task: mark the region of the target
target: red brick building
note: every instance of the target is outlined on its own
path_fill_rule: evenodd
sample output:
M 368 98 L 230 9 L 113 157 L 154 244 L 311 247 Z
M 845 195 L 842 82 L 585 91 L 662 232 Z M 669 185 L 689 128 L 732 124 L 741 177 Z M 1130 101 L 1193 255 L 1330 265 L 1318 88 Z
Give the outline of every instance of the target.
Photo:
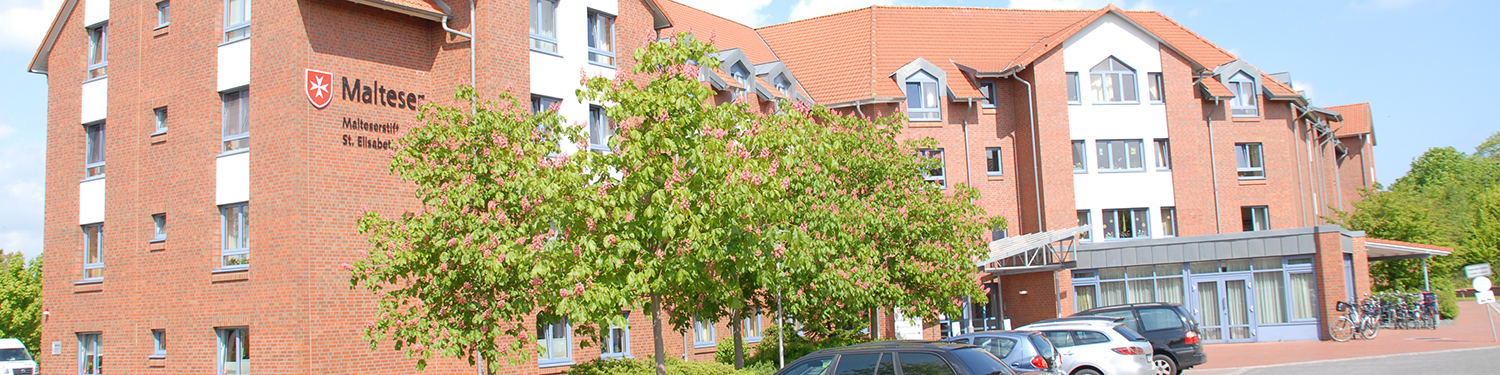
M 1334 272 L 1340 233 L 1358 271 L 1366 258 L 1358 234 L 1323 229 L 1326 207 L 1347 207 L 1353 190 L 1375 181 L 1369 155 L 1374 142 L 1368 104 L 1319 110 L 1291 89 L 1157 13 L 1105 10 L 1053 12 L 963 8 L 874 7 L 756 30 L 667 0 L 539 0 L 500 2 L 441 0 L 306 0 L 277 3 L 66 0 L 29 69 L 49 76 L 46 247 L 52 250 L 45 278 L 44 373 L 234 373 L 300 373 L 408 373 L 415 364 L 384 345 L 372 352 L 360 336 L 374 306 L 370 295 L 349 288 L 346 264 L 367 247 L 354 222 L 367 209 L 393 214 L 417 208 L 410 186 L 389 175 L 385 149 L 415 118 L 415 104 L 449 99 L 456 84 L 472 83 L 485 92 L 506 91 L 541 104 L 557 103 L 568 119 L 588 119 L 597 103 L 581 103 L 572 95 L 579 71 L 598 76 L 629 68 L 632 50 L 671 31 L 715 37 L 725 69 L 703 74 L 725 100 L 747 94 L 767 112 L 780 100 L 801 100 L 870 116 L 906 111 L 913 119 L 905 136 L 937 138 L 946 167 L 934 183 L 969 183 L 983 191 L 982 206 L 1012 223 L 995 237 L 1064 231 L 1108 214 L 1118 221 L 1145 209 L 1145 236 L 1118 223 L 1086 229 L 1089 237 L 1200 242 L 1196 236 L 1231 234 L 1246 228 L 1317 232 L 1318 272 Z M 1011 319 L 1016 324 L 1072 313 L 1076 305 L 1072 278 L 1087 250 L 1051 258 L 1034 272 L 999 271 L 992 305 L 974 307 L 976 321 Z M 538 342 L 567 349 L 509 368 L 508 373 L 560 373 L 570 364 L 606 356 L 650 352 L 648 329 L 627 330 L 624 348 L 580 348 L 565 325 L 539 333 Z M 1138 39 L 1117 67 L 1102 59 L 1070 63 L 1071 47 L 1097 33 Z M 1133 103 L 1111 96 L 1095 111 L 1082 72 L 1103 60 L 1104 77 L 1132 76 Z M 727 322 L 667 339 L 670 355 L 710 361 L 715 339 L 729 335 Z M 1070 157 L 1075 139 L 1088 151 L 1120 141 L 1124 164 L 1083 155 L 1081 174 Z M 1138 168 L 1151 201 L 1111 200 L 1104 186 L 1127 186 Z M 1165 169 L 1144 166 L 1156 138 L 1170 142 Z M 437 360 L 428 371 L 447 374 L 477 371 L 456 359 Z M 1329 274 L 1318 278 L 1323 296 L 1346 287 Z M 1124 119 L 1129 130 L 1114 133 L 1097 125 L 1100 118 Z M 903 319 L 885 318 L 880 336 L 896 337 Z M 926 322 L 926 337 L 939 336 L 939 324 Z M 636 314 L 631 325 L 646 328 L 645 314 Z

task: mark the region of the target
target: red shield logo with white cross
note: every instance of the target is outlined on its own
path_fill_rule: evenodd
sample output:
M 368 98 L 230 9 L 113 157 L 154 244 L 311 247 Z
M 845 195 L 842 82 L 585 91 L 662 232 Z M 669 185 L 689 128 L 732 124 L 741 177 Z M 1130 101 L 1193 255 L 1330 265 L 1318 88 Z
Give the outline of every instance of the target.
M 310 69 L 305 69 L 305 92 L 307 97 L 311 104 L 320 109 L 326 107 L 331 101 L 332 75 L 331 73 Z

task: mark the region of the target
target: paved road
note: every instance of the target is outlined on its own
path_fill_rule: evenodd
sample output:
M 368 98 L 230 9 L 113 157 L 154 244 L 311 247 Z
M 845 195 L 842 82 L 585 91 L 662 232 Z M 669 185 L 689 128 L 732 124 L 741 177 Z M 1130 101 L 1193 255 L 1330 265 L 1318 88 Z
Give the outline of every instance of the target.
M 1280 365 L 1225 369 L 1185 370 L 1182 375 L 1263 375 L 1296 374 L 1366 374 L 1371 375 L 1394 374 L 1495 374 L 1500 373 L 1500 347 L 1487 347 L 1485 348 L 1463 349 L 1435 352 L 1402 354 L 1360 358 L 1318 361 Z

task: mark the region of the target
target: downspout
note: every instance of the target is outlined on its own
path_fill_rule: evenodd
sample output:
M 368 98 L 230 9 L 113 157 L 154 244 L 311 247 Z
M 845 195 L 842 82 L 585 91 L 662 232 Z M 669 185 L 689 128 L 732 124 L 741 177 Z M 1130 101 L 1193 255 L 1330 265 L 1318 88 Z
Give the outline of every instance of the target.
M 1366 157 L 1366 145 L 1368 145 L 1368 134 L 1360 134 L 1361 157 L 1360 166 L 1361 170 L 1362 186 L 1368 189 L 1371 185 L 1370 179 L 1367 174 L 1368 168 Z M 1372 150 L 1373 146 L 1368 148 Z
M 1304 185 L 1303 166 L 1299 153 L 1297 153 L 1294 146 L 1291 150 L 1296 162 L 1298 172 L 1299 202 L 1299 215 L 1301 222 L 1301 227 L 1307 227 L 1306 198 Z M 1298 136 L 1301 132 L 1301 121 L 1296 109 L 1296 104 L 1293 102 L 1288 102 L 1289 109 L 1295 130 L 1291 135 L 1293 139 L 1293 146 L 1297 142 Z
M 1216 233 L 1223 233 L 1222 228 L 1222 219 L 1219 194 L 1217 167 L 1215 153 L 1212 116 L 1214 112 L 1210 111 L 1207 117 L 1207 123 L 1209 135 L 1211 177 L 1213 191 L 1215 214 Z M 1220 99 L 1214 99 L 1214 110 L 1218 110 L 1221 103 Z
M 862 119 L 866 118 L 862 111 L 860 101 L 856 100 L 854 104 L 855 107 L 857 112 L 861 118 Z
M 1309 157 L 1308 162 L 1309 173 L 1308 178 L 1308 185 L 1316 185 L 1320 182 L 1315 181 L 1313 170 L 1315 167 L 1313 149 L 1313 143 L 1316 142 L 1315 129 L 1316 124 L 1312 122 L 1314 119 L 1308 119 L 1307 130 L 1307 137 L 1306 145 L 1307 153 Z M 1318 215 L 1319 207 L 1318 191 L 1315 186 L 1310 186 L 1311 197 L 1314 219 Z
M 1041 163 L 1038 150 L 1040 144 L 1035 113 L 1035 105 L 1032 92 L 1032 85 L 1028 82 L 1020 77 L 1017 71 L 1010 76 L 1021 82 L 1027 86 L 1028 111 L 1032 135 L 1033 165 L 1033 175 L 1034 191 L 1036 195 L 1035 202 L 1038 224 L 1037 231 L 1042 232 L 1046 230 L 1045 221 L 1045 217 L 1042 210 L 1042 191 L 1040 188 L 1040 175 Z
M 966 182 L 971 188 L 972 186 L 971 155 L 969 140 L 969 134 L 967 129 L 969 112 L 970 114 L 973 109 L 972 104 L 973 100 L 971 97 L 968 101 L 968 110 L 965 114 L 962 127 L 964 142 L 966 178 Z M 972 203 L 972 198 L 969 202 Z
M 434 3 L 440 7 L 444 14 L 441 24 L 443 29 L 452 34 L 468 38 L 470 42 L 470 77 L 469 84 L 477 88 L 476 75 L 476 43 L 473 34 L 466 33 L 453 29 L 448 25 L 448 21 L 452 18 L 449 14 L 453 13 L 451 9 L 443 0 L 435 0 Z M 478 0 L 469 0 L 470 4 L 469 19 L 470 17 L 470 29 L 477 31 L 477 16 L 475 10 L 475 2 Z

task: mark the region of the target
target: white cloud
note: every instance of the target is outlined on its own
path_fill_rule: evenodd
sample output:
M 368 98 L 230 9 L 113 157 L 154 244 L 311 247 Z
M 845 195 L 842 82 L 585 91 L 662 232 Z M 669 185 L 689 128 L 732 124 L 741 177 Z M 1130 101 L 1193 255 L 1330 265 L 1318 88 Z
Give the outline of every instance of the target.
M 40 143 L 12 142 L 8 144 L 0 144 L 0 203 L 0 235 L 0 247 L 9 252 L 20 252 L 31 258 L 42 252 L 45 150 Z
M 1306 82 L 1293 79 L 1293 81 L 1291 84 L 1294 90 L 1302 92 L 1303 96 L 1307 98 L 1310 101 L 1316 98 L 1316 94 L 1315 87 L 1311 84 Z
M 4 139 L 15 132 L 15 129 L 3 123 L 0 123 L 0 139 Z
M 772 0 L 675 0 L 678 2 L 703 11 L 753 27 L 763 26 L 767 19 L 762 11 Z
M 39 45 L 51 24 L 63 0 L 0 0 L 0 50 L 25 51 L 33 51 Z
M 894 5 L 898 2 L 894 0 L 800 0 L 791 9 L 789 21 L 793 21 L 817 17 L 871 6 L 872 5 Z

